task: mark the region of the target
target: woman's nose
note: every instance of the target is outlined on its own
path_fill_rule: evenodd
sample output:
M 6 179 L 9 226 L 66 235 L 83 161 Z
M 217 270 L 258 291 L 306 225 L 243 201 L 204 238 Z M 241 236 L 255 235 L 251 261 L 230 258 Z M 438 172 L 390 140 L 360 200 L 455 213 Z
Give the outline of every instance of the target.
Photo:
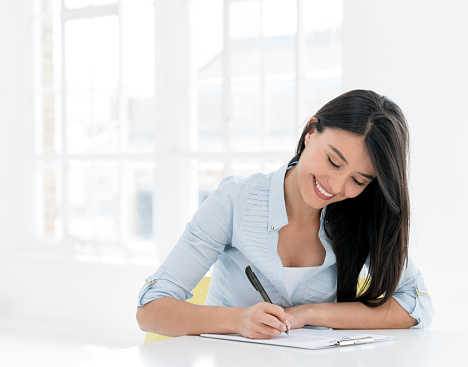
M 330 177 L 328 182 L 331 189 L 335 195 L 343 193 L 345 188 L 346 181 L 346 177 L 344 176 L 338 176 L 334 177 Z

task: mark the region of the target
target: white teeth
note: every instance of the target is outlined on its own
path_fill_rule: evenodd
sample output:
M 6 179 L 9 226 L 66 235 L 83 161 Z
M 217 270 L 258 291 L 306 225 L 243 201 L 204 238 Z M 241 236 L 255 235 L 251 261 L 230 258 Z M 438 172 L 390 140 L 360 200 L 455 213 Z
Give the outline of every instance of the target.
M 318 190 L 324 195 L 328 197 L 333 197 L 333 195 L 328 193 L 321 187 L 319 185 L 316 178 L 315 179 L 315 183 Z

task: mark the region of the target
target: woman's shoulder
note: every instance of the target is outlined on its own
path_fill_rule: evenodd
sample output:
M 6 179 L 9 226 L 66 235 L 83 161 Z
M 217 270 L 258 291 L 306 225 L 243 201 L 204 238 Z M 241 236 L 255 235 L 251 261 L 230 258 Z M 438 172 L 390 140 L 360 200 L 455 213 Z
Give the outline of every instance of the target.
M 223 179 L 214 193 L 217 197 L 221 196 L 227 199 L 234 205 L 245 203 L 252 199 L 257 202 L 262 201 L 269 200 L 270 195 L 272 190 L 276 191 L 283 190 L 284 175 L 286 167 L 286 164 L 276 171 L 269 173 L 257 173 L 247 176 L 228 176 Z
M 224 178 L 221 182 L 219 186 L 220 189 L 227 189 L 234 192 L 237 191 L 262 190 L 269 190 L 271 183 L 271 178 L 274 173 L 265 174 L 263 173 L 255 173 L 248 176 L 228 176 Z

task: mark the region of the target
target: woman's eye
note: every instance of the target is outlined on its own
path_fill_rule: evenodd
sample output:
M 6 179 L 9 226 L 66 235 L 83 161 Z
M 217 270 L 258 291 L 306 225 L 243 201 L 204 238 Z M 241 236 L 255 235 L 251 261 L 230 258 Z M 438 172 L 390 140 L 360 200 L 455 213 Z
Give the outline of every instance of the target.
M 341 167 L 337 165 L 330 159 L 332 158 L 328 157 L 328 160 L 331 165 L 336 168 L 340 168 Z M 354 182 L 358 185 L 360 186 L 364 186 L 365 184 L 358 181 L 353 177 Z
M 353 179 L 357 185 L 358 184 L 360 186 L 364 186 L 364 183 L 362 183 L 358 181 L 354 178 Z
M 340 168 L 340 166 L 336 165 L 330 158 L 329 156 L 328 158 L 328 162 L 329 160 L 330 164 L 336 168 Z

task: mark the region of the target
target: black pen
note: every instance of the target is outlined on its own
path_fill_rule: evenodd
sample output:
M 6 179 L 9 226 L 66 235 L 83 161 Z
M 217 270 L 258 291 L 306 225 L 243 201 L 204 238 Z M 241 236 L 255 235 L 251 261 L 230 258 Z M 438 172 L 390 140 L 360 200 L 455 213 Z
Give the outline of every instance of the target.
M 253 271 L 252 270 L 250 266 L 247 266 L 245 270 L 246 275 L 253 286 L 260 294 L 262 298 L 264 301 L 272 304 L 272 302 L 268 295 Z M 288 329 L 286 329 L 285 333 L 289 335 Z

